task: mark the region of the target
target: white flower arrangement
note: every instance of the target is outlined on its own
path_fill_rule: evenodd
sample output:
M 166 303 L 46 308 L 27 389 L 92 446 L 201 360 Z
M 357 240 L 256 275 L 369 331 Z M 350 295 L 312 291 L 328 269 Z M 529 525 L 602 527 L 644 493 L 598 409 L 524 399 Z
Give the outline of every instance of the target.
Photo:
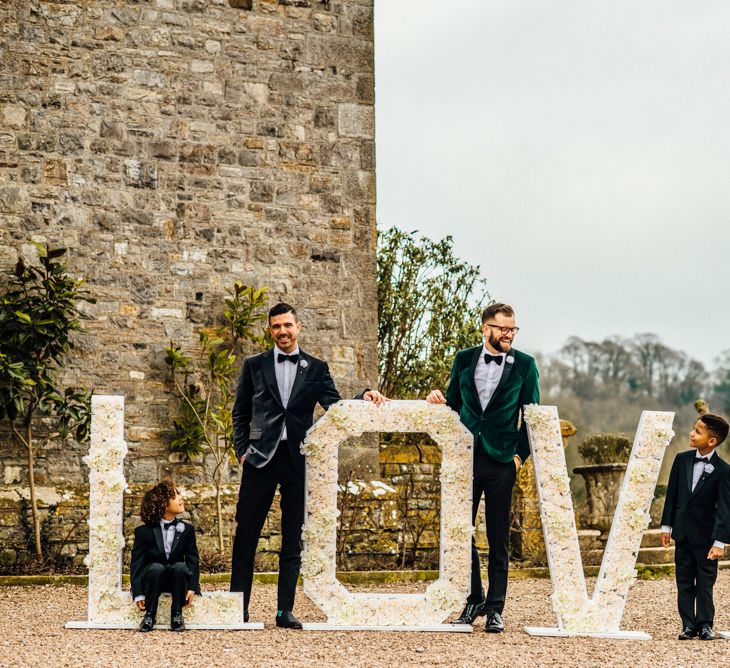
M 629 589 L 636 577 L 635 563 L 643 533 L 649 521 L 649 510 L 664 451 L 674 434 L 671 428 L 674 413 L 644 412 L 640 422 L 593 596 L 588 598 L 583 572 L 574 513 L 557 409 L 530 404 L 524 411 L 534 462 L 545 542 L 553 589 L 551 598 L 560 631 L 573 635 L 603 633 L 619 633 L 619 627 Z
M 306 456 L 306 518 L 302 534 L 305 546 L 302 556 L 302 572 L 305 593 L 326 613 L 329 623 L 334 625 L 429 626 L 440 623 L 463 605 L 468 592 L 471 562 L 470 543 L 473 532 L 471 513 L 473 435 L 461 424 L 457 415 L 446 406 L 428 404 L 423 401 L 393 401 L 381 407 L 362 401 L 341 401 L 330 409 L 309 431 L 300 449 Z M 338 483 L 338 448 L 349 436 L 357 436 L 366 432 L 426 432 L 442 447 L 440 577 L 422 594 L 395 595 L 350 593 L 336 578 L 336 507 Z M 363 487 L 356 484 L 349 492 L 359 494 Z
M 123 438 L 124 397 L 97 396 L 92 397 L 91 449 L 84 460 L 90 468 L 89 535 L 89 553 L 83 562 L 89 567 L 88 623 L 102 625 L 116 625 L 133 628 L 139 623 L 140 614 L 128 591 L 122 591 L 121 570 L 122 550 L 125 544 L 123 532 L 123 492 L 127 487 L 122 465 L 128 449 Z M 193 605 L 185 611 L 187 623 L 206 625 L 232 625 L 241 623 L 243 612 L 243 601 L 240 595 L 222 591 L 209 593 L 194 598 Z M 160 606 L 157 621 L 161 624 L 169 624 L 169 606 Z M 176 532 L 185 532 L 185 523 L 177 522 Z

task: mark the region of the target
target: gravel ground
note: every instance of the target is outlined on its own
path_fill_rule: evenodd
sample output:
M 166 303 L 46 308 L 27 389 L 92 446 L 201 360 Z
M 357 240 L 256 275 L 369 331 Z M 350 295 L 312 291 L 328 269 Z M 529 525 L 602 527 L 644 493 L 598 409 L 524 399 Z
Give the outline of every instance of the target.
M 730 662 L 730 640 L 677 642 L 679 628 L 673 579 L 638 582 L 632 589 L 623 620 L 623 629 L 648 631 L 654 639 L 648 642 L 589 639 L 532 638 L 522 631 L 524 625 L 551 626 L 555 621 L 549 604 L 550 580 L 511 580 L 505 619 L 507 630 L 501 635 L 485 634 L 480 623 L 472 634 L 305 632 L 276 629 L 273 625 L 276 594 L 274 585 L 255 585 L 251 621 L 263 621 L 268 625 L 265 631 L 189 631 L 180 635 L 160 630 L 147 635 L 131 631 L 67 630 L 62 627 L 66 621 L 86 619 L 86 588 L 73 586 L 0 587 L 0 666 L 35 666 L 112 667 L 168 665 L 174 668 L 215 665 L 236 666 L 446 666 L 597 666 L 722 666 Z M 730 630 L 730 571 L 721 572 L 715 590 L 717 629 Z M 300 591 L 295 612 L 305 621 L 325 621 L 321 613 Z M 389 589 L 405 592 L 418 590 L 418 585 L 391 585 Z

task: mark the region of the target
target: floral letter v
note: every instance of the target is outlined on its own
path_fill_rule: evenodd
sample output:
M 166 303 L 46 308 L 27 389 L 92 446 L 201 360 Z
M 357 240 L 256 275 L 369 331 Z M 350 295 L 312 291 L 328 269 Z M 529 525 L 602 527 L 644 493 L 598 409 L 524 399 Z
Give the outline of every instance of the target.
M 534 635 L 596 635 L 608 637 L 650 638 L 646 633 L 621 632 L 619 628 L 628 592 L 636 577 L 635 564 L 643 533 L 649 522 L 649 511 L 664 452 L 673 435 L 672 426 L 674 413 L 644 411 L 641 417 L 593 595 L 588 598 L 582 565 L 574 512 L 557 411 L 555 407 L 532 405 L 525 408 L 525 416 L 533 455 L 545 542 L 553 589 L 552 604 L 558 620 L 558 629 L 526 628 L 527 632 Z

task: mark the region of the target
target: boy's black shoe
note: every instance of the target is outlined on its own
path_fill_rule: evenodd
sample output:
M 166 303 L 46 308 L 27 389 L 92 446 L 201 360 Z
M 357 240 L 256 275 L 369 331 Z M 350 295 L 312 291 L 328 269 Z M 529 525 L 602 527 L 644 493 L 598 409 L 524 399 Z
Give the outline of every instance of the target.
M 485 625 L 485 631 L 491 633 L 500 633 L 504 631 L 504 626 L 503 621 L 499 613 L 488 613 Z
M 682 632 L 678 636 L 678 640 L 690 640 L 698 636 L 698 632 L 694 628 L 690 627 L 685 627 Z
M 484 601 L 476 604 L 472 603 L 467 603 L 460 616 L 451 623 L 453 624 L 465 624 L 472 625 L 477 618 L 486 614 L 484 607 Z
M 302 629 L 302 625 L 300 621 L 295 617 L 291 611 L 278 611 L 276 618 L 276 626 L 281 628 Z
M 170 627 L 172 631 L 180 632 L 185 630 L 185 626 L 182 611 L 175 612 L 171 614 L 171 625 Z
M 147 613 L 144 616 L 139 626 L 139 632 L 149 632 L 153 630 L 155 623 L 155 618 L 151 614 Z
M 700 640 L 715 640 L 715 635 L 711 627 L 707 625 L 703 625 L 699 632 L 699 636 Z

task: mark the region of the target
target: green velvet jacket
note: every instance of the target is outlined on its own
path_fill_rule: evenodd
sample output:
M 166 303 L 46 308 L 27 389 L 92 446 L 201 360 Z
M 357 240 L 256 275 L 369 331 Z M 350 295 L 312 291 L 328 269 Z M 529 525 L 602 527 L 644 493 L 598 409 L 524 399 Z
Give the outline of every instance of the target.
M 505 365 L 500 381 L 484 411 L 482 410 L 474 380 L 475 367 L 483 349 L 481 345 L 457 353 L 452 367 L 449 386 L 446 393 L 447 404 L 460 415 L 461 422 L 475 435 L 475 448 L 481 447 L 491 458 L 503 463 L 511 461 L 516 453 L 524 463 L 530 453 L 529 443 L 525 424 L 520 419 L 523 406 L 539 402 L 538 373 L 534 358 L 513 348 L 506 356 Z

